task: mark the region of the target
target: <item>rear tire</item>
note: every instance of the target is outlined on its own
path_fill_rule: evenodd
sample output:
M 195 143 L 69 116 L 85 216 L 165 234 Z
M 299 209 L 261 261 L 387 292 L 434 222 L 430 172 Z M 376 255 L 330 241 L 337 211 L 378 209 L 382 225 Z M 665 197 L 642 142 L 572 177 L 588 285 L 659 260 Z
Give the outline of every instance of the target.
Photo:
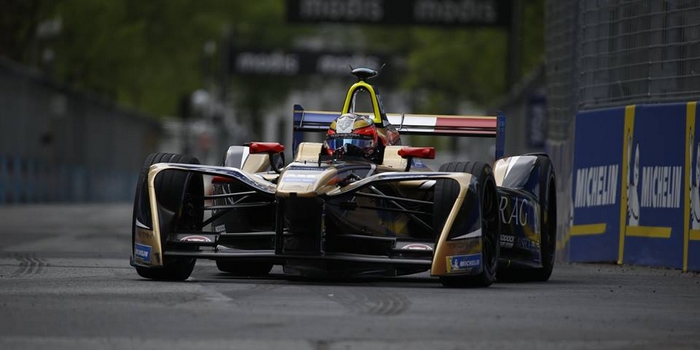
M 203 211 L 197 209 L 196 203 L 203 198 L 203 181 L 201 175 L 178 171 L 166 171 L 157 177 L 155 183 L 155 191 L 159 194 L 158 204 L 169 210 L 178 213 L 161 233 L 161 245 L 164 249 L 170 229 L 175 227 L 189 229 L 196 227 L 203 219 Z M 135 237 L 135 225 L 141 206 L 149 205 L 147 181 L 148 172 L 151 165 L 161 163 L 200 164 L 197 159 L 186 155 L 166 153 L 154 153 L 147 156 L 138 178 L 132 221 L 132 249 L 134 249 Z M 163 254 L 163 267 L 147 267 L 135 266 L 137 273 L 142 277 L 156 280 L 179 281 L 187 279 L 191 274 L 196 262 L 195 258 L 171 257 Z M 152 227 L 152 217 L 140 219 L 147 225 Z
M 540 213 L 541 231 L 541 251 L 542 267 L 533 269 L 522 269 L 516 268 L 499 270 L 497 278 L 501 281 L 516 282 L 543 282 L 548 281 L 552 273 L 555 259 L 556 245 L 557 215 L 556 190 L 555 174 L 549 157 L 545 154 L 540 153 L 538 154 L 527 154 L 537 156 L 540 167 L 539 197 L 541 209 Z
M 485 162 L 455 162 L 447 163 L 440 167 L 439 172 L 464 172 L 476 176 L 478 182 L 477 187 L 481 212 L 482 244 L 481 256 L 482 272 L 477 275 L 469 276 L 440 276 L 440 282 L 447 287 L 486 287 L 494 283 L 500 254 L 500 221 L 498 215 L 498 194 L 492 168 Z M 435 189 L 434 227 L 441 230 L 459 192 L 459 186 L 454 180 L 438 180 Z

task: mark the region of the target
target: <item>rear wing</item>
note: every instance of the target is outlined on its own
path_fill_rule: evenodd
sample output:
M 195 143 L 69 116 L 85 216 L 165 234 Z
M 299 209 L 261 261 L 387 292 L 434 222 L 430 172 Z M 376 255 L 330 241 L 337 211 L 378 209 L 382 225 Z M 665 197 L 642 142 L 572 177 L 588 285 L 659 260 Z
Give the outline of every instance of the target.
M 424 135 L 482 137 L 496 138 L 496 159 L 502 158 L 504 153 L 505 135 L 505 116 L 500 112 L 495 116 L 435 115 L 415 114 L 397 114 L 387 113 L 387 118 L 390 124 L 396 128 L 401 135 Z M 302 141 L 304 132 L 326 132 L 333 120 L 340 116 L 340 112 L 316 111 L 306 111 L 297 103 L 294 107 L 293 138 L 293 151 L 295 155 L 298 144 Z

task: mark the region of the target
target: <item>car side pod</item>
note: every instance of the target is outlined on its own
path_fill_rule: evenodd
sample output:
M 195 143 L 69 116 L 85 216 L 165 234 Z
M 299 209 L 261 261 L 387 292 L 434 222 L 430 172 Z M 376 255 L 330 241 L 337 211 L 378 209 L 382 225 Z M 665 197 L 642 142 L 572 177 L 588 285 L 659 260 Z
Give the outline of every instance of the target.
M 407 164 L 405 170 L 405 171 L 409 172 L 412 162 L 412 158 L 431 159 L 435 158 L 435 147 L 402 147 L 398 152 L 399 156 L 407 160 Z

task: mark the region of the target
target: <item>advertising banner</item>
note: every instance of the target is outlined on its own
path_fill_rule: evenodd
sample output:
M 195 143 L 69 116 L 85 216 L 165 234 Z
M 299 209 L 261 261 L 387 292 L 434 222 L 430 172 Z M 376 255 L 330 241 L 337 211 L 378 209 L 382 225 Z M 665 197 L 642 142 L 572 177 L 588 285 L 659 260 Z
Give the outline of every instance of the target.
M 624 176 L 622 165 L 623 134 L 625 117 L 625 108 L 619 108 L 579 112 L 576 118 L 574 149 L 574 162 L 572 188 L 572 224 L 570 230 L 570 245 L 569 260 L 581 262 L 586 261 L 617 261 L 619 253 L 620 205 L 620 193 L 624 190 L 622 180 Z
M 684 219 L 685 215 L 685 163 L 687 146 L 686 141 L 686 103 L 681 104 L 647 105 L 636 107 L 634 114 L 626 116 L 625 149 L 623 164 L 627 173 L 624 179 L 626 192 L 623 218 L 625 227 L 620 233 L 620 239 L 624 244 L 621 254 L 622 262 L 641 265 L 674 267 L 679 269 L 683 267 L 683 251 L 685 231 Z
M 572 223 L 568 236 L 570 261 L 615 261 L 627 264 L 667 267 L 696 271 L 700 271 L 700 133 L 697 129 L 698 122 L 697 102 L 684 103 L 630 106 L 619 108 L 581 112 L 577 116 L 576 125 L 572 187 Z
M 286 0 L 286 19 L 291 23 L 354 23 L 384 25 L 421 25 L 455 27 L 510 27 L 512 7 L 511 0 Z
M 684 220 L 685 230 L 683 253 L 683 270 L 700 271 L 700 132 L 698 132 L 698 124 L 697 102 L 692 102 L 687 104 L 686 109 L 686 144 L 687 156 L 685 160 L 686 178 L 685 185 L 686 191 L 684 191 L 686 197 L 685 204 L 686 207 Z

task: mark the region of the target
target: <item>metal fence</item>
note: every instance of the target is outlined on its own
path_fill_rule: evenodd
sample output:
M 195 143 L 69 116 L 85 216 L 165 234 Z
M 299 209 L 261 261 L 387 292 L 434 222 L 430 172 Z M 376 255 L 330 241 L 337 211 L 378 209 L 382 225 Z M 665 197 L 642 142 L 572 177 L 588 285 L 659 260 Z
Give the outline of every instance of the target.
M 569 139 L 574 114 L 579 110 L 643 103 L 650 103 L 694 100 L 700 98 L 700 0 L 590 0 L 566 1 L 548 0 L 546 10 L 546 39 L 547 83 L 549 110 L 549 138 L 558 141 Z
M 127 201 L 132 199 L 139 170 L 146 155 L 156 149 L 160 133 L 159 123 L 134 111 L 127 110 L 99 97 L 74 90 L 50 80 L 37 73 L 3 59 L 0 62 L 0 204 L 44 202 Z
M 571 181 L 573 158 L 574 119 L 577 111 L 583 110 L 643 103 L 682 102 L 700 99 L 700 0 L 582 0 L 574 1 L 546 0 L 546 75 L 549 149 L 559 174 L 558 188 L 560 237 L 568 230 L 571 200 Z
M 672 101 L 684 101 L 700 98 L 700 1 L 696 0 L 647 0 L 619 1 L 582 1 L 580 8 L 580 57 L 579 108 L 584 109 L 625 104 L 650 103 Z

